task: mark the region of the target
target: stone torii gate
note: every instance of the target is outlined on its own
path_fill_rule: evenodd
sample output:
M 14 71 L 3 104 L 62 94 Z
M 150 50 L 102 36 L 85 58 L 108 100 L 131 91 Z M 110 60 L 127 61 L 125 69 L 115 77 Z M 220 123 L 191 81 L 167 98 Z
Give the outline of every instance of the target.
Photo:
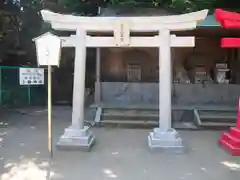
M 75 47 L 75 56 L 74 79 L 73 98 L 72 123 L 65 131 L 58 142 L 58 146 L 66 148 L 68 147 L 81 148 L 89 150 L 93 144 L 95 139 L 94 135 L 90 132 L 88 127 L 84 126 L 84 100 L 85 82 L 86 60 L 86 47 L 93 47 L 97 48 L 102 47 L 152 47 L 159 48 L 159 120 L 159 127 L 154 129 L 153 132 L 149 133 L 148 140 L 149 147 L 152 149 L 157 148 L 180 150 L 183 148 L 182 141 L 176 130 L 171 128 L 171 86 L 172 82 L 171 59 L 171 47 L 192 47 L 195 45 L 195 41 L 194 37 L 178 37 L 169 33 L 172 31 L 177 31 L 190 30 L 196 28 L 197 22 L 205 19 L 207 15 L 208 11 L 204 10 L 192 13 L 179 15 L 167 16 L 143 17 L 85 17 L 70 15 L 64 15 L 51 12 L 46 10 L 42 10 L 41 13 L 44 21 L 50 23 L 54 29 L 62 31 L 75 31 L 77 34 L 67 37 L 60 37 L 62 40 L 62 47 Z M 159 34 L 155 36 L 130 36 L 131 32 L 154 32 Z M 106 32 L 113 33 L 113 36 L 92 36 L 88 34 L 93 32 L 96 33 Z

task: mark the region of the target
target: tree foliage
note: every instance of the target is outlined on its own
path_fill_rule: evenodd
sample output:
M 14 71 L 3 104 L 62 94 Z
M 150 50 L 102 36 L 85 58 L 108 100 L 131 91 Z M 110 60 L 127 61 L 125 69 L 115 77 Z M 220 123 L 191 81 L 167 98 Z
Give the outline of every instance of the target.
M 6 54 L 9 50 L 14 51 L 12 50 L 22 49 L 29 50 L 29 47 L 32 47 L 32 38 L 37 36 L 47 28 L 47 26 L 41 22 L 40 10 L 44 8 L 49 9 L 56 12 L 77 14 L 82 15 L 88 15 L 92 16 L 97 15 L 99 7 L 103 7 L 122 8 L 130 9 L 142 7 L 150 7 L 161 8 L 178 13 L 182 13 L 195 11 L 203 9 L 209 9 L 211 10 L 217 7 L 225 8 L 229 8 L 240 9 L 240 1 L 218 0 L 0 0 L 0 59 L 4 58 Z
M 39 12 L 42 7 L 42 0 L 2 0 L 0 4 L 0 59 L 2 60 L 6 59 L 10 56 L 14 55 L 15 56 L 25 54 L 32 48 L 32 38 L 37 35 L 42 23 L 41 18 Z
M 62 3 L 69 11 L 77 13 L 86 14 L 95 14 L 93 13 L 95 10 L 95 13 L 98 6 L 104 7 L 123 8 L 133 9 L 132 8 L 146 7 L 163 8 L 170 10 L 171 11 L 172 11 L 180 13 L 189 12 L 195 11 L 203 9 L 208 9 L 212 10 L 217 7 L 226 8 L 240 8 L 240 1 L 218 0 L 59 0 L 61 5 Z

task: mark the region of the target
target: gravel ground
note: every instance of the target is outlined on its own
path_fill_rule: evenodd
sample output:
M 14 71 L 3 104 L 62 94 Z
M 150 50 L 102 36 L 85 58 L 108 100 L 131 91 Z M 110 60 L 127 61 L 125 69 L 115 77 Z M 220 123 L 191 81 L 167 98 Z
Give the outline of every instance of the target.
M 193 180 L 239 180 L 240 176 L 240 157 L 233 157 L 218 147 L 217 139 L 221 133 L 218 131 L 181 131 L 180 133 L 188 150 L 185 154 L 178 155 L 154 152 L 149 151 L 147 144 L 147 135 L 150 129 L 142 129 L 104 128 L 93 128 L 92 130 L 96 136 L 97 142 L 91 152 L 63 151 L 59 151 L 54 148 L 54 157 L 50 162 L 47 150 L 47 127 L 46 110 L 39 108 L 21 111 L 22 113 L 11 112 L 6 118 L 0 121 L 0 180 L 43 180 L 47 179 L 58 180 L 77 180 L 81 179 L 85 180 L 106 180 L 110 179 L 123 180 L 145 180 L 149 179 L 154 180 L 176 180 L 180 179 Z M 53 135 L 55 144 L 64 129 L 71 122 L 71 111 L 70 107 L 55 107 L 53 115 Z

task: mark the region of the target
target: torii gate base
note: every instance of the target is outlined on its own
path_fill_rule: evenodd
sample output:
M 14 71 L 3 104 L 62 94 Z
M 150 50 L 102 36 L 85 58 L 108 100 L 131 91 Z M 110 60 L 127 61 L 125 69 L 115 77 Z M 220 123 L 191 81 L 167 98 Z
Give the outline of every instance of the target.
M 185 150 L 185 146 L 184 148 L 182 140 L 178 133 L 175 129 L 170 129 L 166 132 L 164 132 L 159 128 L 155 128 L 154 127 L 153 132 L 150 132 L 148 138 L 148 143 L 151 150 L 157 150 L 170 152 L 177 153 L 183 153 Z
M 228 151 L 234 156 L 240 156 L 240 100 L 239 98 L 238 113 L 237 126 L 234 128 L 230 128 L 230 133 L 224 132 L 219 140 L 221 146 Z M 215 12 L 216 19 L 220 22 L 223 28 L 240 28 L 240 14 L 226 11 L 220 9 L 216 9 Z M 224 48 L 239 48 L 240 46 L 240 38 L 222 38 L 221 43 L 221 47 Z
M 95 142 L 95 137 L 91 131 L 89 131 L 89 127 L 85 126 L 81 129 L 77 129 L 73 127 L 69 127 L 65 129 L 64 134 L 62 135 L 57 143 L 57 148 L 60 150 L 75 150 L 86 151 L 90 151 Z

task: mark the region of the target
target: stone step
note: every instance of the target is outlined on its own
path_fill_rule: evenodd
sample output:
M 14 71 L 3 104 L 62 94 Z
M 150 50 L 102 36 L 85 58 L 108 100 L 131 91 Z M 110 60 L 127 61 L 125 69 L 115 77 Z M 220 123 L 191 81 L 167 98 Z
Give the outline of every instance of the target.
M 134 125 L 134 124 L 137 125 L 152 125 L 156 126 L 158 125 L 158 121 L 154 121 L 140 120 L 102 120 L 101 123 L 104 124 L 126 124 L 131 125 L 129 124 Z
M 142 113 L 147 112 L 157 113 L 160 111 L 157 109 L 137 109 L 125 108 L 127 109 L 122 108 L 118 109 L 119 108 L 114 109 L 116 108 L 108 109 L 103 108 L 105 112 L 138 112 Z
M 221 116 L 217 114 L 202 115 L 200 113 L 200 117 L 203 121 L 203 119 L 214 119 L 219 120 L 217 119 L 221 120 L 225 120 L 224 119 L 228 120 L 232 120 L 236 121 L 237 117 L 233 115 L 231 116 L 229 115 Z
M 235 126 L 237 117 L 235 111 L 214 111 L 206 110 L 208 111 L 200 110 L 195 110 L 194 113 L 196 117 L 197 120 L 198 118 L 198 125 L 202 127 L 231 127 Z
M 213 114 L 203 115 L 199 114 L 199 116 L 201 120 L 201 121 L 216 122 L 228 122 L 235 123 L 237 118 L 235 115 L 225 115 Z
M 159 123 L 158 121 L 140 120 L 102 120 L 100 123 L 100 124 L 105 125 L 128 125 L 143 126 L 147 126 L 156 127 L 160 124 Z M 197 129 L 197 127 L 192 123 L 173 122 L 173 128 L 180 129 Z
M 143 121 L 147 120 L 151 120 L 158 121 L 158 116 L 159 118 L 158 111 L 136 110 L 106 110 L 104 109 L 101 117 L 103 117 L 100 119 L 107 120 L 115 119 L 128 120 L 143 120 Z
M 200 125 L 200 126 L 205 127 L 233 127 L 237 124 L 236 123 L 226 122 L 202 122 Z
M 103 113 L 102 115 L 103 119 L 107 119 L 111 118 L 116 119 L 124 119 L 128 118 L 133 119 L 133 118 L 135 119 L 139 118 L 140 119 L 153 119 L 158 120 L 158 114 L 152 114 L 148 113 L 144 114 L 136 113 L 124 113 L 118 112 L 120 113 Z

